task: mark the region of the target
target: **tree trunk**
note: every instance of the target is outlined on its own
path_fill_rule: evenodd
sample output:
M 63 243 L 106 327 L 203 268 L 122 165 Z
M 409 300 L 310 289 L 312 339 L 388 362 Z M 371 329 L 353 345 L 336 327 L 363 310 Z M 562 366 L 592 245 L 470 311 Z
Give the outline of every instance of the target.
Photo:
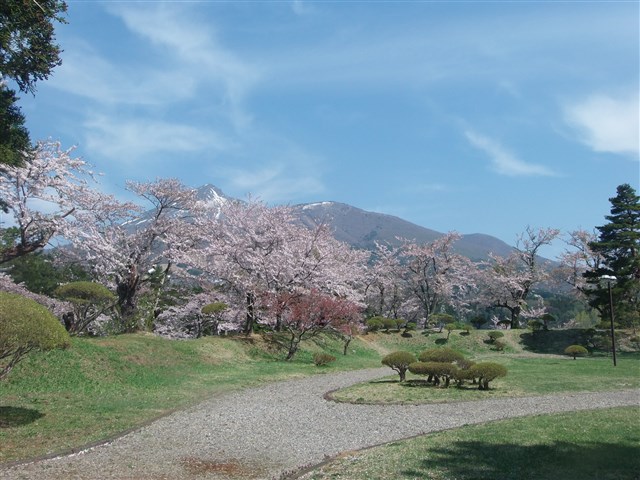
M 252 292 L 248 292 L 246 296 L 247 310 L 246 321 L 244 331 L 245 335 L 249 335 L 249 334 L 253 333 L 254 329 L 255 319 L 255 298 Z
M 345 341 L 343 351 L 343 355 L 346 356 L 347 354 L 348 347 L 352 339 L 352 337 L 347 337 Z

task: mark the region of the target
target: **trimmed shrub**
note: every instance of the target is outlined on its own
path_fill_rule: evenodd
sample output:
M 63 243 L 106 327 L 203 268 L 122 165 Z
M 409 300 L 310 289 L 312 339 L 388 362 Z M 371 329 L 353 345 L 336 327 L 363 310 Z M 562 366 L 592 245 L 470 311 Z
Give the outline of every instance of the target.
M 494 350 L 499 351 L 503 351 L 506 346 L 506 343 L 503 341 L 499 339 L 497 339 L 493 342 L 493 346 Z
M 395 330 L 399 328 L 399 322 L 397 319 L 389 318 L 382 318 L 382 323 L 384 327 L 386 332 L 388 332 L 391 330 Z
M 418 359 L 421 362 L 430 362 L 451 363 L 460 361 L 464 360 L 464 356 L 459 352 L 447 347 L 441 348 L 434 348 L 423 351 L 419 356 Z
M 588 354 L 588 350 L 584 347 L 580 345 L 571 345 L 567 347 L 566 347 L 564 351 L 565 354 L 573 357 L 574 361 L 575 360 L 577 356 L 583 356 Z
M 489 341 L 491 343 L 495 342 L 498 339 L 504 337 L 504 333 L 500 331 L 496 330 L 493 330 L 488 333 Z
M 44 307 L 33 300 L 20 295 L 0 291 L 0 380 L 4 379 L 15 365 L 27 354 L 34 350 L 46 351 L 57 348 L 67 348 L 70 343 L 68 334 L 55 316 Z
M 114 306 L 116 300 L 116 296 L 104 286 L 98 283 L 85 281 L 77 281 L 62 285 L 57 288 L 54 293 L 57 297 L 70 302 L 73 306 L 73 312 L 66 313 L 63 317 L 64 324 L 66 329 L 70 334 L 75 335 L 85 332 L 89 325 L 101 315 Z
M 369 332 L 375 332 L 383 328 L 384 328 L 383 318 L 381 317 L 373 317 L 365 321 L 367 322 L 366 323 L 367 329 Z
M 323 366 L 333 362 L 336 360 L 336 357 L 332 355 L 325 353 L 315 353 L 313 357 L 314 364 L 317 366 Z
M 443 313 L 436 313 L 438 314 L 433 314 L 428 317 L 428 324 L 434 327 L 438 327 L 441 331 L 445 325 L 454 323 L 455 319 L 452 315 Z
M 506 376 L 508 370 L 502 365 L 491 362 L 482 362 L 474 365 L 469 369 L 469 375 L 473 376 L 473 378 L 478 378 L 479 390 L 489 390 L 489 382 L 497 378 Z
M 402 351 L 397 351 L 389 354 L 384 357 L 381 362 L 384 365 L 389 367 L 398 372 L 400 378 L 400 382 L 405 381 L 406 376 L 406 372 L 410 364 L 416 362 L 416 358 L 414 354 L 410 352 Z
M 458 368 L 451 363 L 429 361 L 427 362 L 418 361 L 420 362 L 415 362 L 409 365 L 409 371 L 415 374 L 428 376 L 427 382 L 432 382 L 436 386 L 440 385 L 442 378 L 444 381 L 444 388 L 448 388 L 450 384 L 451 378 L 455 378 L 458 372 Z

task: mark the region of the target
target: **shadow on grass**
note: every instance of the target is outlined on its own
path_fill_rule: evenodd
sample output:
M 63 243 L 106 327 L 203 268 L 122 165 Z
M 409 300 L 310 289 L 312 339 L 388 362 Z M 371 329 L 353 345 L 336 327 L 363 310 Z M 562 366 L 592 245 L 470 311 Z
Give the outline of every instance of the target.
M 17 407 L 0 406 L 0 428 L 8 428 L 26 425 L 35 421 L 43 417 L 45 415 L 37 410 Z
M 448 339 L 444 338 L 438 338 L 440 339 L 436 339 L 435 342 L 436 345 L 444 345 L 448 343 Z
M 629 441 L 627 445 L 622 444 L 600 443 L 586 441 L 573 443 L 558 441 L 544 445 L 523 445 L 488 443 L 477 441 L 459 441 L 448 445 L 428 450 L 418 467 L 401 471 L 402 478 L 441 478 L 435 472 L 441 473 L 443 478 L 454 478 L 458 480 L 538 480 L 592 479 L 597 480 L 636 480 L 640 479 L 638 452 Z
M 565 348 L 571 345 L 576 344 L 580 345 L 584 343 L 584 331 L 579 329 L 567 329 L 565 330 L 553 330 L 534 332 L 523 332 L 520 336 L 522 344 L 525 350 L 537 353 L 550 354 L 563 354 Z

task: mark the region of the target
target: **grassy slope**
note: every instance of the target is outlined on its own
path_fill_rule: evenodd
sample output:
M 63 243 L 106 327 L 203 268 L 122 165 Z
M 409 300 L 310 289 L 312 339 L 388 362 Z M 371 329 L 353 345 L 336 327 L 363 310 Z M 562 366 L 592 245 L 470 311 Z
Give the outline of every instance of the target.
M 208 338 L 191 341 L 173 341 L 142 334 L 92 339 L 74 339 L 71 349 L 32 355 L 16 366 L 6 381 L 0 385 L 0 463 L 49 454 L 107 438 L 172 410 L 195 402 L 205 397 L 265 382 L 331 371 L 379 366 L 379 355 L 356 340 L 350 346 L 351 354 L 345 357 L 341 353 L 342 344 L 330 339 L 319 339 L 314 343 L 308 343 L 292 362 L 279 361 L 280 356 L 259 338 Z M 312 364 L 313 351 L 327 351 L 339 358 L 334 364 L 320 368 Z
M 172 341 L 144 334 L 95 339 L 74 339 L 71 349 L 32 355 L 17 366 L 0 388 L 0 463 L 49 454 L 106 438 L 180 407 L 193 403 L 204 397 L 269 381 L 332 371 L 379 366 L 381 355 L 389 351 L 407 349 L 417 352 L 441 343 L 447 333 L 425 337 L 417 333 L 411 338 L 402 338 L 398 333 L 365 335 L 351 343 L 349 356 L 343 356 L 341 343 L 324 337 L 307 343 L 292 362 L 281 362 L 282 357 L 260 338 L 209 338 L 192 341 Z M 503 362 L 511 362 L 512 377 L 522 377 L 525 383 L 536 383 L 540 364 L 511 357 L 524 354 L 538 358 L 538 354 L 526 353 L 532 346 L 523 344 L 522 332 L 507 332 L 507 353 L 495 353 L 483 340 L 487 332 L 473 332 L 468 336 L 453 332 L 447 343 L 473 357 L 498 356 Z M 583 363 L 546 357 L 542 362 L 562 362 L 567 365 L 587 365 L 596 389 L 611 389 L 612 373 L 604 358 L 598 370 L 591 370 L 595 362 Z M 326 351 L 336 356 L 338 361 L 326 367 L 318 368 L 312 364 L 312 354 L 317 351 Z M 536 349 L 550 351 L 553 343 L 549 335 Z M 624 367 L 618 371 L 625 379 Z M 563 385 L 547 387 L 552 391 Z

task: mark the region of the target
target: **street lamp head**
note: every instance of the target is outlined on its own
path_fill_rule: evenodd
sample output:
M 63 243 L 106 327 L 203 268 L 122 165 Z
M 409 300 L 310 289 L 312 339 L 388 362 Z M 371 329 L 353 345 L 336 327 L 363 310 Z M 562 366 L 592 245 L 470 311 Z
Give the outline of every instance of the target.
M 603 280 L 612 281 L 616 281 L 617 279 L 617 277 L 612 275 L 602 275 L 600 278 Z

